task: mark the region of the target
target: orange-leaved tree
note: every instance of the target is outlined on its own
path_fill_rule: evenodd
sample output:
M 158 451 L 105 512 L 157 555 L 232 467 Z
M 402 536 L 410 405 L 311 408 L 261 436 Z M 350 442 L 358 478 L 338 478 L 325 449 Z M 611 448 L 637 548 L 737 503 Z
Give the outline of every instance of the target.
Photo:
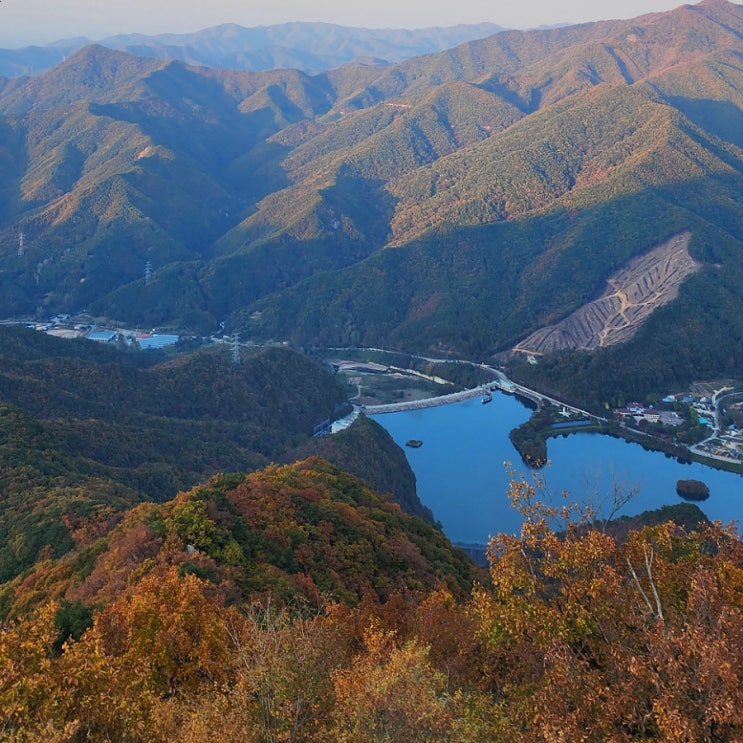
M 670 522 L 634 532 L 621 544 L 588 519 L 570 520 L 570 509 L 545 506 L 532 483 L 521 479 L 511 484 L 510 494 L 525 518 L 519 536 L 499 534 L 490 543 L 492 588 L 476 590 L 472 606 L 479 619 L 478 635 L 487 649 L 487 673 L 492 693 L 524 740 L 566 741 L 595 740 L 733 741 L 743 738 L 743 546 L 734 532 L 716 525 L 689 534 Z M 559 518 L 566 518 L 559 531 L 554 525 Z
M 147 575 L 126 594 L 113 601 L 94 616 L 93 626 L 76 642 L 70 642 L 55 665 L 60 709 L 66 709 L 67 718 L 76 720 L 81 734 L 86 739 L 152 740 L 154 736 L 156 713 L 163 699 L 176 695 L 192 695 L 226 681 L 230 664 L 230 650 L 227 622 L 232 610 L 224 607 L 217 592 L 205 582 L 190 574 L 180 575 L 176 567 L 162 567 Z

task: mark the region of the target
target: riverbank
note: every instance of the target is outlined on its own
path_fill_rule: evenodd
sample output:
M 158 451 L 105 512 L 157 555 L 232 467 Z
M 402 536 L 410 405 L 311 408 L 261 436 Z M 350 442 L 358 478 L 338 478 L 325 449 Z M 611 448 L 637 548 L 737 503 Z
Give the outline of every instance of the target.
M 514 394 L 531 401 L 540 403 L 529 420 L 512 430 L 509 437 L 514 447 L 527 465 L 534 469 L 539 469 L 548 461 L 547 440 L 574 434 L 596 433 L 638 444 L 646 450 L 660 452 L 682 463 L 695 462 L 717 469 L 737 474 L 743 474 L 743 465 L 735 460 L 712 454 L 706 454 L 697 449 L 668 444 L 642 432 L 622 426 L 578 408 L 561 404 L 557 399 L 541 397 L 536 391 L 513 384 Z M 454 393 L 417 400 L 381 405 L 357 406 L 359 411 L 371 416 L 432 408 L 456 403 L 488 394 L 493 386 L 492 383 Z M 545 416 L 543 412 L 544 404 L 554 408 L 551 416 Z M 499 380 L 508 381 L 501 372 L 497 372 Z
M 622 440 L 630 443 L 637 444 L 647 451 L 658 452 L 683 464 L 694 462 L 723 471 L 743 475 L 743 464 L 733 459 L 717 455 L 701 452 L 696 449 L 666 443 L 650 435 L 610 422 L 600 423 L 595 421 L 583 424 L 577 420 L 574 425 L 555 426 L 549 425 L 542 428 L 532 428 L 532 438 L 529 442 L 530 446 L 524 446 L 522 437 L 510 435 L 510 439 L 525 462 L 538 469 L 548 458 L 548 441 L 573 434 L 587 434 L 594 433 Z M 529 420 L 515 431 L 531 424 Z
M 525 421 L 531 413 L 514 396 L 495 393 L 491 404 L 482 405 L 477 397 L 454 404 L 377 416 L 375 420 L 386 429 L 405 453 L 415 474 L 419 498 L 442 524 L 445 533 L 456 543 L 486 544 L 489 536 L 496 533 L 517 533 L 521 525 L 521 515 L 511 507 L 508 493 L 512 483 L 523 478 L 530 483 L 540 483 L 539 498 L 558 507 L 566 503 L 590 504 L 593 509 L 604 515 L 612 508 L 611 499 L 615 493 L 636 494 L 620 513 L 630 515 L 679 503 L 675 488 L 677 480 L 691 478 L 703 481 L 709 486 L 711 494 L 702 509 L 708 518 L 726 523 L 743 516 L 742 476 L 695 462 L 685 464 L 617 437 L 597 432 L 593 435 L 581 428 L 581 436 L 561 435 L 571 429 L 558 429 L 548 443 L 550 463 L 535 476 L 534 470 L 524 465 L 508 437 L 509 432 Z M 404 447 L 411 438 L 424 441 L 418 449 Z

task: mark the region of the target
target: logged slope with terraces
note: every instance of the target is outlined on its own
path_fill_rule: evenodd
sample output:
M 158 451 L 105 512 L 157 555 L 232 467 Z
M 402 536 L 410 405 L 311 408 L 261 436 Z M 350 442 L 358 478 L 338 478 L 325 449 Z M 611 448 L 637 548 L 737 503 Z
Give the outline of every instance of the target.
M 633 260 L 609 279 L 606 291 L 597 299 L 581 307 L 559 323 L 540 329 L 518 344 L 513 350 L 530 354 L 541 355 L 567 349 L 592 349 L 624 342 L 633 336 L 652 311 L 676 299 L 681 283 L 700 268 L 688 252 L 690 233 L 684 233 Z

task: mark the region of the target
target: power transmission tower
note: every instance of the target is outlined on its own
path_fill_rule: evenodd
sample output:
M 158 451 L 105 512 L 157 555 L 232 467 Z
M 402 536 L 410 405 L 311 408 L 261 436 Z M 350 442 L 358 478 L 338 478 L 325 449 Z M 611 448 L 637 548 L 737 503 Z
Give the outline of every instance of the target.
M 147 260 L 145 267 L 145 283 L 147 286 L 150 282 L 152 273 L 152 265 L 151 261 Z
M 17 253 L 18 257 L 22 257 L 25 251 L 24 240 L 24 234 L 22 230 L 19 230 L 19 236 L 18 249 Z
M 232 360 L 233 364 L 238 365 L 241 363 L 240 357 L 239 340 L 239 333 L 234 333 L 232 339 Z

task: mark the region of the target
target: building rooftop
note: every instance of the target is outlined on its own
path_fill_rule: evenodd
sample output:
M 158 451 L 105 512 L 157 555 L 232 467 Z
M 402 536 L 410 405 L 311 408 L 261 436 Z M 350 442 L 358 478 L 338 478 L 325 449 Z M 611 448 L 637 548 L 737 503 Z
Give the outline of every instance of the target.
M 93 331 L 87 335 L 88 339 L 100 342 L 111 342 L 116 336 L 116 332 L 112 330 L 100 330 L 96 331 Z
M 158 334 L 143 337 L 137 336 L 137 342 L 141 349 L 156 349 L 165 347 L 177 343 L 179 339 L 178 335 Z

